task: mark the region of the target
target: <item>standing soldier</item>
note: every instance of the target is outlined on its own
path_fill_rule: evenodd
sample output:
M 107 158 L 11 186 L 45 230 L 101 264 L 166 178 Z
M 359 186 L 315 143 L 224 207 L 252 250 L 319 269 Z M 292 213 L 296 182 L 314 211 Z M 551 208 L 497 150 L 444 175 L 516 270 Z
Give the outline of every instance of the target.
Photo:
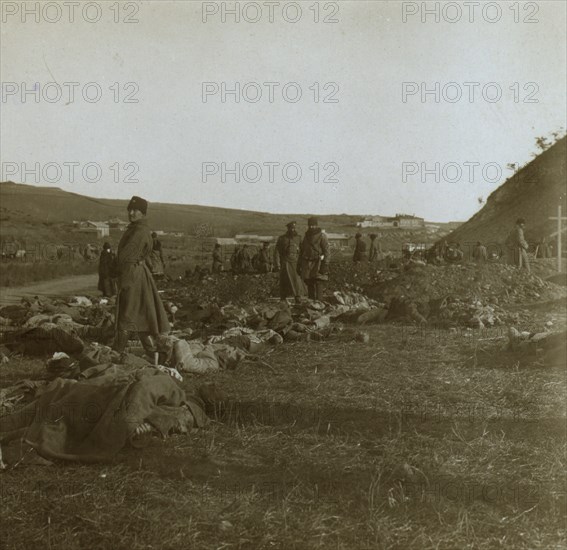
M 230 259 L 231 269 L 233 273 L 234 274 L 239 273 L 240 267 L 240 254 L 241 254 L 239 245 L 236 245 L 234 249 Z
M 307 285 L 309 298 L 318 300 L 322 300 L 324 287 L 324 281 L 328 280 L 328 266 L 330 259 L 330 249 L 327 236 L 318 226 L 318 219 L 311 216 L 308 220 L 308 229 L 301 244 L 300 255 L 298 266 L 298 272 Z
M 478 241 L 473 249 L 472 254 L 473 261 L 477 264 L 485 264 L 488 258 L 487 255 L 487 250 L 485 246 L 479 241 Z
M 251 273 L 253 270 L 252 263 L 252 259 L 250 254 L 250 250 L 246 244 L 244 244 L 241 250 L 240 255 L 240 271 L 243 273 Z
M 375 262 L 379 260 L 379 255 L 381 251 L 380 248 L 380 243 L 376 241 L 377 235 L 373 233 L 374 234 L 370 234 L 370 238 L 371 240 L 369 250 L 369 262 Z
M 538 248 L 538 252 L 537 257 L 542 258 L 547 258 L 551 257 L 549 244 L 548 244 L 546 236 L 543 236 L 540 241 Z
M 358 232 L 355 236 L 355 247 L 353 257 L 353 262 L 357 263 L 358 262 L 364 262 L 368 261 L 366 250 L 366 243 L 362 239 L 362 234 Z
M 277 241 L 276 248 L 279 257 L 280 269 L 280 297 L 283 301 L 290 295 L 296 297 L 305 296 L 306 292 L 305 286 L 298 272 L 298 267 L 299 255 L 301 244 L 301 239 L 296 230 L 296 222 L 289 222 L 287 225 L 287 232 L 279 237 Z
M 154 277 L 158 278 L 164 276 L 165 261 L 164 263 L 162 248 L 162 244 L 159 240 L 156 232 L 151 232 L 152 242 L 152 251 L 149 260 L 149 266 L 152 273 Z
M 269 250 L 269 242 L 264 242 L 258 254 L 258 260 L 257 258 L 258 266 L 258 271 L 261 273 L 269 273 L 271 270 L 271 264 Z
M 280 258 L 277 245 L 273 247 L 272 260 L 272 271 L 275 272 L 279 272 L 280 270 Z
M 441 261 L 445 261 L 447 258 L 446 259 L 448 248 L 447 242 L 448 241 L 444 240 L 440 243 L 438 251 Z
M 525 218 L 518 218 L 516 221 L 516 226 L 509 235 L 505 243 L 508 248 L 508 262 L 511 264 L 516 266 L 521 269 L 523 267 L 530 273 L 530 267 L 527 252 L 529 246 L 524 237 Z
M 123 354 L 128 341 L 130 332 L 137 332 L 146 353 L 154 363 L 157 362 L 157 349 L 156 342 L 159 335 L 168 333 L 170 329 L 169 322 L 155 283 L 147 264 L 153 248 L 153 242 L 146 218 L 148 202 L 134 195 L 128 205 L 129 224 L 118 245 L 117 262 L 118 289 L 116 323 L 116 337 L 113 348 Z
M 223 268 L 222 262 L 221 245 L 218 243 L 216 243 L 213 252 L 212 256 L 213 258 L 212 273 L 218 273 L 222 272 L 222 266 Z
M 115 254 L 112 252 L 110 243 L 106 242 L 103 245 L 102 250 L 100 255 L 98 271 L 99 277 L 98 284 L 98 288 L 102 293 L 104 297 L 113 297 L 116 293 L 115 272 Z

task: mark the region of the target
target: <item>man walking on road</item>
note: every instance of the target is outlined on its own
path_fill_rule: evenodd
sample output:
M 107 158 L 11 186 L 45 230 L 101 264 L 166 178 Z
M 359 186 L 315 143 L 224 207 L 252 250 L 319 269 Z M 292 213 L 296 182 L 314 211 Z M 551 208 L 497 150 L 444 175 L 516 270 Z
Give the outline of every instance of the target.
M 327 235 L 318 226 L 318 220 L 314 217 L 308 218 L 308 229 L 301 244 L 298 272 L 307 285 L 309 298 L 319 300 L 323 298 L 324 283 L 328 278 L 328 266 L 330 259 L 330 249 Z
M 127 206 L 130 223 L 120 241 L 117 252 L 118 293 L 116 323 L 116 337 L 113 348 L 122 354 L 125 350 L 130 332 L 137 332 L 148 357 L 155 363 L 157 362 L 157 337 L 162 334 L 167 334 L 170 329 L 169 321 L 148 265 L 149 258 L 153 248 L 153 241 L 146 219 L 148 202 L 134 195 Z

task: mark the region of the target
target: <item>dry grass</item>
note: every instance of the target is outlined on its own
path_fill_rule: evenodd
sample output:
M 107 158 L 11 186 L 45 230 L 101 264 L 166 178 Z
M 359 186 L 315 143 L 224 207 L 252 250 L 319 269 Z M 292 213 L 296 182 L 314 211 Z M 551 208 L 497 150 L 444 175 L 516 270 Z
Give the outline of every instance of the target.
M 230 402 L 207 430 L 164 440 L 152 439 L 144 450 L 124 450 L 113 464 L 88 466 L 62 463 L 51 467 L 23 466 L 1 474 L 2 504 L 2 548 L 211 549 L 377 549 L 558 549 L 565 546 L 565 371 L 544 365 L 536 355 L 519 360 L 499 350 L 498 334 L 473 337 L 447 333 L 429 340 L 415 330 L 392 326 L 369 327 L 370 343 L 309 342 L 281 345 L 264 358 L 275 372 L 249 364 L 236 371 L 185 378 L 185 386 L 214 381 L 230 394 Z M 3 386 L 20 377 L 40 374 L 41 362 L 19 361 L 3 368 Z

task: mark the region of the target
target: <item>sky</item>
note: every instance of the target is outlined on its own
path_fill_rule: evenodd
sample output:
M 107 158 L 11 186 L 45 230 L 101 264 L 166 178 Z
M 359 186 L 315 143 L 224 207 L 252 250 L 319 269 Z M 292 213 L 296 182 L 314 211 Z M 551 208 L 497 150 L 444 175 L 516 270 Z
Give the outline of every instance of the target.
M 0 129 L 1 179 L 38 185 L 47 185 L 94 197 L 127 198 L 135 194 L 154 202 L 197 204 L 282 213 L 414 214 L 435 221 L 467 220 L 482 206 L 482 202 L 511 174 L 507 164 L 526 164 L 536 150 L 535 138 L 566 127 L 566 1 L 480 3 L 472 10 L 471 2 L 408 2 L 390 1 L 212 2 L 191 1 L 113 2 L 42 2 L 2 2 L 0 77 L 2 82 Z

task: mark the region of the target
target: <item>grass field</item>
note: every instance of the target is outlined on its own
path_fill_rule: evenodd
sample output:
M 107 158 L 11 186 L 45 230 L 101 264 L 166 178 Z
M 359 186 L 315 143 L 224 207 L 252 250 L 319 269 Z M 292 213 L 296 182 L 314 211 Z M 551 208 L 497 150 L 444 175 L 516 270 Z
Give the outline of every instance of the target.
M 130 549 L 346 549 L 557 549 L 565 547 L 565 367 L 546 364 L 539 355 L 519 355 L 499 350 L 505 340 L 496 329 L 480 334 L 419 331 L 410 327 L 383 325 L 369 327 L 370 343 L 308 342 L 282 344 L 264 358 L 274 370 L 247 362 L 237 370 L 202 376 L 186 376 L 183 386 L 214 382 L 229 398 L 208 429 L 164 440 L 150 437 L 145 448 L 124 450 L 111 465 L 57 464 L 53 466 L 22 465 L 1 474 L 1 548 Z M 19 360 L 2 367 L 2 386 L 43 373 L 42 361 Z M 566 322 L 561 305 L 554 311 L 534 312 L 541 323 L 552 316 Z

